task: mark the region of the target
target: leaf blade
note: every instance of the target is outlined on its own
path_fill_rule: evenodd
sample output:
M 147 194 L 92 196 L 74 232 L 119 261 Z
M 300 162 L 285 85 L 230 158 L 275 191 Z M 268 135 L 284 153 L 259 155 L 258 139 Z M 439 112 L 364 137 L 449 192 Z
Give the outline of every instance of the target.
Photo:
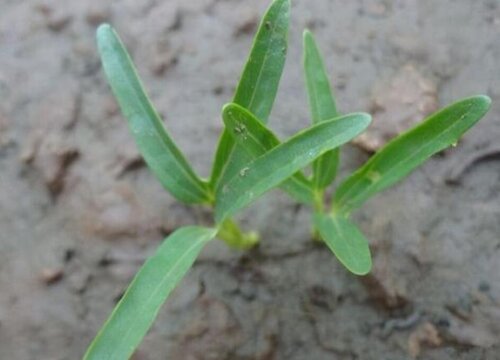
M 153 322 L 160 308 L 173 289 L 191 267 L 204 245 L 216 235 L 217 230 L 195 226 L 188 226 L 177 230 L 164 240 L 154 255 L 146 261 L 134 278 L 127 290 L 89 347 L 83 360 L 101 360 L 128 359 L 140 342 Z
M 306 86 L 313 124 L 337 117 L 339 115 L 331 87 L 321 54 L 312 34 L 309 30 L 305 30 L 303 36 L 303 64 Z M 339 148 L 326 153 L 313 163 L 313 183 L 316 189 L 321 190 L 327 187 L 334 179 L 336 175 L 339 161 Z
M 334 211 L 348 213 L 359 206 L 370 197 L 399 181 L 431 156 L 458 141 L 463 134 L 486 114 L 490 106 L 491 100 L 485 96 L 473 96 L 456 102 L 432 115 L 420 124 L 395 138 L 380 150 L 361 167 L 345 180 L 339 187 L 334 198 Z
M 359 134 L 369 125 L 371 118 L 368 114 L 351 114 L 345 116 L 320 123 L 298 133 L 287 141 L 282 143 L 263 155 L 249 163 L 245 174 L 237 174 L 225 185 L 217 190 L 215 211 L 216 221 L 219 223 L 239 209 L 249 204 L 265 192 L 278 185 L 311 162 L 326 152 L 343 144 Z
M 234 102 L 224 105 L 222 114 L 227 131 L 241 148 L 246 151 L 252 161 L 281 143 L 275 134 L 271 131 L 248 111 Z M 307 179 L 301 172 L 297 172 L 279 186 L 297 200 L 303 203 L 312 203 L 314 198 L 311 185 Z M 247 163 L 240 163 L 234 162 L 227 165 L 235 168 L 230 173 L 239 173 L 245 171 Z M 244 136 L 246 141 L 241 141 Z
M 151 103 L 141 83 L 136 70 L 123 44 L 114 30 L 111 26 L 104 24 L 97 29 L 97 39 L 99 51 L 103 65 L 108 81 L 128 123 L 137 145 L 148 166 L 165 188 L 175 197 L 179 200 L 188 203 L 203 203 L 209 200 L 208 186 L 195 173 L 179 149 L 166 131 L 158 114 Z
M 318 213 L 314 215 L 314 222 L 315 226 L 319 231 L 324 241 L 340 262 L 351 272 L 357 275 L 365 275 L 370 272 L 372 265 L 371 255 L 368 242 L 364 236 L 355 225 L 350 222 L 347 218 L 344 217 Z
M 290 13 L 290 0 L 274 0 L 262 20 L 252 49 L 234 97 L 234 102 L 254 113 L 256 117 L 266 123 L 271 111 L 285 62 L 288 45 L 288 33 Z
M 331 119 L 338 116 L 338 113 L 334 97 L 322 57 L 316 42 L 311 32 L 305 29 L 303 36 L 303 45 L 304 51 L 303 58 L 303 62 L 305 78 L 313 124 L 326 120 Z
M 266 123 L 274 102 L 282 72 L 284 67 L 288 45 L 288 36 L 290 5 L 290 0 L 274 0 L 269 7 L 262 19 L 253 43 L 252 48 L 234 96 L 233 102 L 247 109 L 263 122 Z M 225 174 L 225 169 L 228 163 L 232 161 L 248 162 L 250 160 L 241 149 L 237 149 L 231 136 L 225 130 L 219 141 L 213 166 L 210 182 L 213 189 L 220 183 L 231 178 L 234 174 Z

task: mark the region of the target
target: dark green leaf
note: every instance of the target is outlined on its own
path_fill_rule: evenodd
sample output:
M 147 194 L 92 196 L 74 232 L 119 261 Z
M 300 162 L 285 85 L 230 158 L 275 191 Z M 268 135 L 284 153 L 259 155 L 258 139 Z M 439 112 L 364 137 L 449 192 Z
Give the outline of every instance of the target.
M 234 176 L 229 182 L 218 189 L 216 196 L 216 221 L 219 223 L 239 209 L 247 205 L 269 190 L 274 188 L 321 155 L 347 142 L 365 130 L 371 120 L 369 114 L 352 114 L 320 123 L 300 132 L 285 142 L 275 147 L 271 150 L 248 164 L 244 170 Z M 249 141 L 244 132 L 236 136 L 243 138 L 236 141 Z M 249 118 L 240 118 L 242 122 Z M 247 127 L 246 122 L 242 125 Z
M 414 128 L 398 136 L 381 149 L 360 168 L 344 181 L 339 187 L 334 199 L 334 211 L 347 213 L 358 207 L 370 197 L 399 181 L 434 154 L 458 142 L 463 134 L 486 114 L 490 106 L 491 100 L 485 96 L 474 96 L 457 102 L 434 114 Z
M 87 351 L 84 360 L 115 360 L 128 359 L 132 354 L 152 324 L 160 308 L 171 292 L 190 268 L 206 243 L 216 235 L 218 229 L 212 229 L 195 226 L 189 226 L 177 230 L 166 239 L 151 258 L 147 260 L 135 277 L 125 293 L 102 328 L 99 332 Z
M 170 193 L 179 200 L 188 203 L 205 203 L 210 201 L 210 197 L 207 184 L 197 177 L 183 155 L 167 133 L 157 112 L 153 107 L 144 90 L 129 56 L 122 43 L 114 30 L 108 24 L 100 26 L 97 32 L 98 45 L 104 69 L 111 87 L 126 119 L 141 153 L 151 170 Z
M 304 32 L 303 41 L 304 53 L 303 57 L 306 85 L 313 122 L 315 124 L 338 116 L 335 101 L 321 55 L 312 34 L 307 30 Z M 313 183 L 316 189 L 320 190 L 326 188 L 335 178 L 339 161 L 339 149 L 335 149 L 324 154 L 313 163 Z
M 248 111 L 237 104 L 232 103 L 224 106 L 223 111 L 223 117 L 227 132 L 233 136 L 240 147 L 245 150 L 252 160 L 262 155 L 281 143 L 272 131 L 271 131 Z M 313 200 L 313 194 L 310 182 L 305 177 L 301 172 L 298 172 L 279 186 L 297 200 L 304 203 L 311 203 Z M 244 173 L 248 163 L 238 163 L 234 161 L 227 165 L 236 168 L 229 171 L 233 173 Z
M 290 5 L 290 0 L 274 0 L 267 11 L 262 20 L 257 33 L 248 59 L 234 97 L 233 102 L 247 109 L 260 120 L 266 123 L 272 108 L 285 62 L 287 49 Z M 224 130 L 218 145 L 210 183 L 215 188 L 219 183 L 223 183 L 235 174 L 226 172 L 226 167 L 228 163 L 234 160 L 240 163 L 249 161 L 250 159 L 245 152 L 235 146 L 233 138 Z
M 315 226 L 319 231 L 321 236 L 327 245 L 337 258 L 348 270 L 357 275 L 366 275 L 371 269 L 372 264 L 370 251 L 368 243 L 364 236 L 357 227 L 344 217 L 324 214 L 315 214 L 314 219 Z

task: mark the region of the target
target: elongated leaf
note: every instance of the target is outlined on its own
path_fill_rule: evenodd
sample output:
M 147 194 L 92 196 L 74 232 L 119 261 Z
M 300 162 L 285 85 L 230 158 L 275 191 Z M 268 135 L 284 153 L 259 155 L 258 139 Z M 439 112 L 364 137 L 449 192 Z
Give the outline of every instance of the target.
M 304 70 L 310 106 L 313 124 L 326 120 L 331 119 L 337 116 L 337 109 L 326 70 L 319 50 L 311 32 L 305 29 L 303 36 L 303 42 L 304 52 L 303 56 Z
M 337 117 L 338 114 L 335 101 L 321 55 L 312 34 L 308 30 L 304 30 L 303 41 L 304 53 L 303 58 L 305 78 L 312 118 L 314 124 Z M 316 189 L 323 189 L 329 185 L 335 178 L 339 161 L 339 149 L 335 149 L 324 154 L 313 163 L 313 183 Z
M 147 260 L 135 277 L 120 301 L 88 349 L 83 360 L 115 360 L 128 359 L 140 342 L 152 324 L 160 308 L 174 288 L 193 264 L 205 244 L 216 235 L 217 230 L 195 226 L 189 226 L 177 230 L 166 239 L 151 258 Z
M 485 115 L 490 106 L 491 100 L 485 96 L 474 96 L 457 102 L 432 115 L 421 124 L 393 139 L 340 185 L 334 199 L 334 210 L 347 213 L 358 207 L 371 196 L 387 188 L 400 180 L 434 154 L 457 142 L 464 133 Z
M 204 203 L 209 201 L 208 185 L 198 178 L 178 148 L 167 133 L 157 112 L 153 107 L 144 90 L 129 56 L 117 34 L 108 24 L 100 26 L 97 32 L 98 45 L 104 69 L 113 92 L 120 106 L 141 153 L 149 167 L 166 189 L 179 200 L 188 203 Z
M 216 221 L 219 223 L 239 209 L 247 205 L 269 190 L 278 185 L 321 155 L 347 142 L 365 130 L 371 120 L 370 115 L 361 113 L 348 115 L 318 124 L 298 133 L 287 141 L 275 147 L 247 165 L 244 172 L 239 173 L 217 191 L 216 198 Z M 237 135 L 243 138 L 238 141 L 249 141 L 244 132 Z M 248 118 L 241 118 L 242 122 Z
M 327 245 L 337 258 L 348 270 L 357 275 L 365 275 L 371 270 L 372 262 L 368 242 L 359 229 L 346 218 L 342 216 L 338 216 L 323 214 L 315 214 L 314 219 L 314 224 Z
M 266 123 L 272 108 L 285 62 L 287 49 L 290 6 L 290 0 L 274 0 L 261 21 L 249 56 L 235 94 L 233 101 L 251 112 L 260 120 Z M 226 165 L 232 161 L 247 163 L 250 159 L 245 153 L 236 147 L 230 134 L 224 131 L 220 139 L 215 158 L 210 183 L 214 189 L 220 182 L 230 179 L 235 174 L 231 173 L 226 174 Z M 220 180 L 223 175 L 224 180 Z
M 281 143 L 272 131 L 271 131 L 248 111 L 237 104 L 231 103 L 224 106 L 223 111 L 223 118 L 227 131 L 236 139 L 236 143 L 242 147 L 253 160 Z M 289 179 L 284 182 L 279 186 L 297 200 L 304 203 L 310 203 L 314 200 L 311 184 L 301 172 L 297 172 Z M 233 162 L 227 165 L 237 168 L 230 171 L 233 173 L 245 173 L 247 164 Z

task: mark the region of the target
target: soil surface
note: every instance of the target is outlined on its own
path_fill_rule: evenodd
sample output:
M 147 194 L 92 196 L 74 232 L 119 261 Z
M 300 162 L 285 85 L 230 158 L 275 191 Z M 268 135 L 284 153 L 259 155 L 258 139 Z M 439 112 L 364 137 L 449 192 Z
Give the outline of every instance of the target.
M 247 254 L 229 250 L 220 242 L 211 243 L 167 303 L 133 359 L 319 360 L 324 359 L 500 359 L 500 2 L 496 0 L 355 0 L 293 0 L 289 55 L 270 125 L 284 138 L 307 126 L 309 116 L 301 69 L 301 31 L 306 27 L 313 29 L 324 55 L 342 112 L 372 111 L 377 125 L 375 136 L 343 150 L 341 178 L 368 159 L 366 149 L 438 107 L 469 94 L 486 93 L 494 99 L 491 112 L 455 147 L 436 156 L 399 185 L 369 201 L 354 217 L 370 240 L 374 258 L 374 272 L 364 279 L 347 273 L 326 248 L 311 242 L 308 210 L 296 206 L 277 190 L 241 215 L 243 226 L 261 231 L 262 247 Z M 143 164 L 103 76 L 93 37 L 100 22 L 112 22 L 128 46 L 153 100 L 177 142 L 200 173 L 207 177 L 222 123 L 219 114 L 222 105 L 230 100 L 250 47 L 255 27 L 269 1 L 175 0 L 66 1 L 60 0 L 1 0 L 0 11 L 0 359 L 79 359 L 145 258 L 154 251 L 164 236 L 180 225 L 208 222 L 206 210 L 182 206 L 165 192 Z

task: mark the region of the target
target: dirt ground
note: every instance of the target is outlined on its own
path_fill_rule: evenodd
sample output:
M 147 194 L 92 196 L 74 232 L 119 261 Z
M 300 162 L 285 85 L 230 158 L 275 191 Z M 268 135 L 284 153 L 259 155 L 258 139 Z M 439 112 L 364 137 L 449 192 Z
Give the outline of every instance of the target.
M 308 211 L 297 207 L 278 190 L 250 208 L 240 217 L 245 227 L 258 229 L 263 237 L 261 248 L 248 254 L 229 250 L 220 242 L 212 242 L 164 307 L 134 359 L 320 360 L 325 359 L 500 359 L 500 10 L 499 0 L 342 0 L 293 0 L 289 56 L 270 125 L 284 138 L 308 125 L 308 110 L 301 70 L 301 33 L 304 27 L 312 28 L 323 51 L 342 112 L 372 111 L 377 125 L 390 134 L 402 123 L 464 96 L 483 92 L 493 98 L 492 111 L 455 147 L 435 157 L 403 183 L 371 200 L 355 217 L 370 241 L 374 257 L 374 272 L 362 279 L 347 273 L 324 247 L 311 244 Z M 144 259 L 153 252 L 165 235 L 180 225 L 208 222 L 205 211 L 179 205 L 164 191 L 142 163 L 101 71 L 94 39 L 96 25 L 107 20 L 115 26 L 129 48 L 153 100 L 178 143 L 200 173 L 207 176 L 222 123 L 219 116 L 221 106 L 230 99 L 249 50 L 256 22 L 267 6 L 268 0 L 243 1 L 203 0 L 80 0 L 1 0 L 0 13 L 0 359 L 79 359 Z M 366 152 L 352 145 L 343 150 L 341 178 L 368 158 Z

